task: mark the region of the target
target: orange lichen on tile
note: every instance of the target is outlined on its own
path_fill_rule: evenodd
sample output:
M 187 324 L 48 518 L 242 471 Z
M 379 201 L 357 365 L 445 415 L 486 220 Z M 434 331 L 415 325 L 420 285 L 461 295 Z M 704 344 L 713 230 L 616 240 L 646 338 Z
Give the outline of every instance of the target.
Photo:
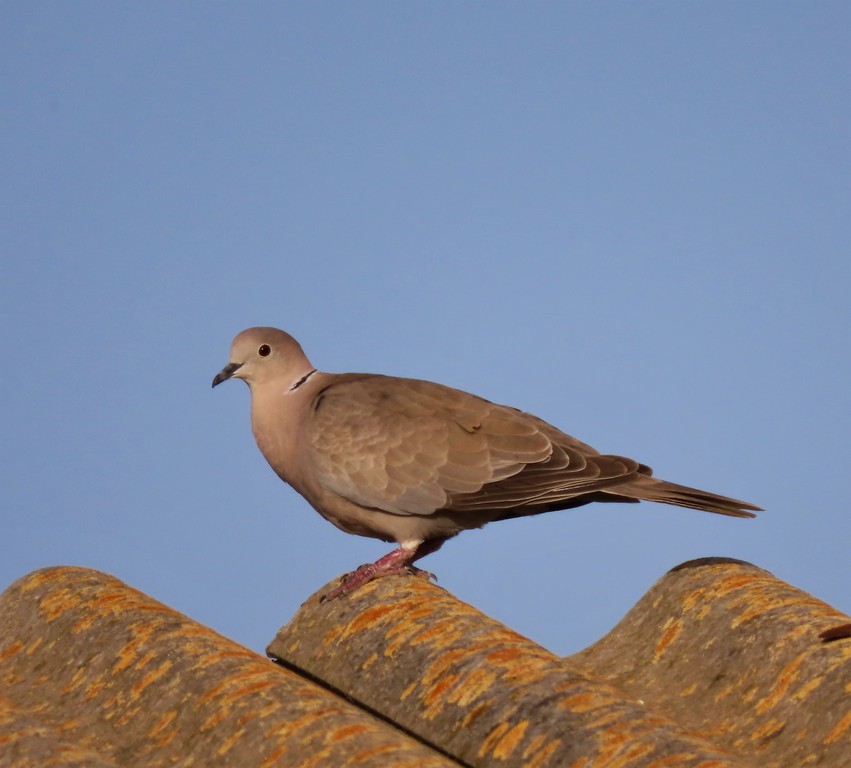
M 448 670 L 455 666 L 466 658 L 470 652 L 462 647 L 444 652 L 436 657 L 429 666 L 422 671 L 420 680 L 425 687 L 429 686 L 446 674 Z
M 386 765 L 392 766 L 394 758 L 398 752 L 398 746 L 388 744 L 359 750 L 351 756 L 353 764 L 372 762 L 377 758 L 385 756 L 389 756 L 386 760 Z
M 518 747 L 524 736 L 529 726 L 529 720 L 523 720 L 510 728 L 496 743 L 492 751 L 492 758 L 500 760 L 507 760 Z
M 522 753 L 523 765 L 527 768 L 536 768 L 546 764 L 549 759 L 561 744 L 561 740 L 557 738 L 553 738 L 544 734 L 539 734 L 525 747 Z
M 408 621 L 403 618 L 392 624 L 385 634 L 385 639 L 389 642 L 384 646 L 383 656 L 393 659 L 401 648 L 418 645 L 428 645 L 436 641 L 441 642 L 445 648 L 449 643 L 449 639 L 446 635 L 442 635 L 436 627 L 430 626 L 427 633 L 420 631 L 420 625 L 412 621 Z M 450 633 L 450 626 L 446 624 L 447 633 Z M 453 640 L 459 636 L 453 633 Z
M 163 663 L 158 666 L 151 669 L 140 679 L 132 686 L 131 690 L 134 697 L 138 696 L 148 687 L 153 684 L 166 674 L 173 666 L 173 662 L 167 659 Z
M 88 668 L 84 666 L 78 666 L 61 690 L 63 694 L 67 694 L 75 690 L 82 685 L 85 681 L 89 672 Z
M 694 756 L 693 754 L 680 752 L 682 753 L 670 754 L 652 761 L 653 768 L 666 768 L 670 766 L 678 767 L 688 763 Z
M 666 624 L 665 630 L 656 645 L 654 657 L 654 663 L 659 661 L 660 657 L 664 654 L 667 649 L 676 639 L 681 633 L 683 624 L 681 620 L 677 619 L 670 619 Z
M 623 764 L 624 751 L 630 746 L 635 746 L 628 725 L 623 723 L 618 727 L 612 727 L 598 730 L 596 741 L 597 748 L 595 758 L 596 763 L 607 768 L 617 768 Z
M 404 689 L 400 695 L 400 700 L 405 700 L 416 690 L 419 685 L 419 680 L 414 680 Z
M 115 710 L 118 714 L 114 717 L 113 721 L 117 726 L 122 726 L 132 721 L 143 711 L 143 707 L 137 703 L 131 706 L 126 706 L 122 709 L 115 708 Z M 110 711 L 114 711 L 111 708 Z
M 135 637 L 119 648 L 116 660 L 112 667 L 112 671 L 113 675 L 117 674 L 128 668 L 135 662 L 137 655 L 139 646 L 144 642 L 144 638 L 139 637 Z
M 251 672 L 239 673 L 229 678 L 227 688 L 230 690 L 224 690 L 218 698 L 216 702 L 218 706 L 225 705 L 230 705 L 245 697 L 277 685 L 278 681 L 271 679 L 265 670 L 255 670 Z
M 826 679 L 826 675 L 817 675 L 800 685 L 797 691 L 792 694 L 790 698 L 795 701 L 800 701 L 807 698 L 824 683 Z
M 24 593 L 39 589 L 44 584 L 54 581 L 62 581 L 64 568 L 59 567 L 57 568 L 47 568 L 28 574 L 19 586 L 20 590 Z
M 200 723 L 199 730 L 202 732 L 213 729 L 226 720 L 231 714 L 225 706 L 217 709 L 212 710 L 208 716 Z
M 384 618 L 395 609 L 393 605 L 383 605 L 379 604 L 369 608 L 357 616 L 343 631 L 339 639 L 345 639 L 370 627 Z
M 848 711 L 827 734 L 824 739 L 824 744 L 831 744 L 840 740 L 843 736 L 851 727 L 851 711 Z
M 96 698 L 102 694 L 106 686 L 106 682 L 102 676 L 92 680 L 86 688 L 83 697 L 83 701 L 86 702 Z
M 345 726 L 339 727 L 332 730 L 329 735 L 331 741 L 340 741 L 347 740 L 356 735 L 364 733 L 368 730 L 364 724 L 350 724 Z
M 281 761 L 288 749 L 288 744 L 282 744 L 269 753 L 267 757 L 263 761 L 260 766 L 260 768 L 275 768 L 284 764 Z
M 745 574 L 737 574 L 719 579 L 712 587 L 712 592 L 717 595 L 722 596 L 733 591 L 740 590 L 744 587 L 751 586 L 755 580 L 755 576 L 749 572 Z
M 26 646 L 25 653 L 27 656 L 31 656 L 37 652 L 44 642 L 45 637 L 38 637 Z
M 615 768 L 618 766 L 628 767 L 644 761 L 642 759 L 653 753 L 656 748 L 655 743 L 644 741 L 632 741 L 636 734 L 628 733 L 627 737 L 624 741 L 615 761 L 611 763 L 605 763 Z M 656 761 L 652 761 L 651 765 L 654 765 Z
M 801 608 L 804 601 L 797 595 L 793 595 L 783 598 L 771 595 L 765 595 L 759 600 L 750 595 L 746 595 L 743 601 L 746 608 L 731 621 L 730 626 L 734 629 L 767 613 L 790 607 Z M 818 605 L 817 601 L 812 600 L 810 605 Z
M 679 693 L 679 696 L 685 698 L 690 696 L 696 692 L 698 688 L 698 684 L 696 682 L 689 685 Z
M 149 736 L 153 738 L 157 737 L 164 729 L 168 727 L 177 716 L 177 710 L 168 710 L 153 726 L 149 732 Z
M 766 721 L 759 727 L 753 731 L 750 737 L 751 742 L 765 741 L 779 734 L 786 726 L 785 720 L 775 719 L 774 718 Z
M 482 703 L 469 708 L 461 721 L 461 728 L 467 728 L 473 725 L 479 718 L 482 714 L 486 712 L 488 708 L 486 703 Z
M 52 622 L 61 616 L 66 612 L 75 608 L 78 604 L 78 599 L 75 594 L 66 589 L 57 589 L 56 591 L 44 595 L 40 601 L 38 607 L 48 622 Z
M 524 655 L 522 651 L 516 647 L 507 647 L 488 653 L 485 657 L 485 661 L 493 663 L 498 663 L 502 665 L 512 664 L 518 662 Z
M 71 634 L 78 634 L 87 631 L 96 623 L 101 620 L 101 616 L 94 612 L 90 612 L 82 615 L 72 626 L 70 630 Z
M 0 652 L 0 663 L 2 663 L 19 652 L 24 647 L 24 643 L 20 641 L 15 641 L 10 644 L 8 648 Z M 39 642 L 42 640 L 39 637 Z
M 256 660 L 256 654 L 245 648 L 240 647 L 223 650 L 211 650 L 208 645 L 198 647 L 198 658 L 197 662 L 200 668 L 213 667 L 223 662 L 227 662 L 233 660 L 242 660 L 251 661 Z M 182 640 L 185 636 L 181 631 L 179 636 Z
M 178 736 L 178 732 L 174 730 L 162 733 L 159 737 L 155 739 L 155 743 L 158 748 L 161 749 L 165 747 L 169 744 Z M 188 762 L 183 764 L 188 765 Z
M 557 705 L 560 709 L 567 709 L 574 712 L 580 713 L 590 711 L 599 706 L 599 702 L 597 698 L 594 694 L 587 692 L 573 695 L 559 701 Z
M 437 648 L 445 648 L 451 646 L 457 641 L 463 637 L 462 631 L 454 628 L 447 622 L 442 623 L 435 623 L 425 629 L 417 631 L 408 638 L 402 637 L 397 637 L 397 642 L 388 644 L 388 650 L 391 648 L 395 649 L 399 644 L 398 639 L 403 642 L 408 641 L 412 646 L 423 645 L 430 645 Z M 386 655 L 393 656 L 392 652 Z
M 478 757 L 484 757 L 490 753 L 495 745 L 510 728 L 510 724 L 506 722 L 502 722 L 497 725 L 490 731 L 482 742 L 477 753 Z
M 449 697 L 450 701 L 462 707 L 466 707 L 487 694 L 494 684 L 498 677 L 495 671 L 486 667 L 477 667 L 468 674 L 463 676 L 461 685 L 456 686 L 455 693 Z
M 448 699 L 446 694 L 456 683 L 458 676 L 455 674 L 447 676 L 439 681 L 427 691 L 426 695 L 422 698 L 422 703 L 425 708 L 424 716 L 431 719 L 437 716 L 442 710 Z
M 133 666 L 137 669 L 146 668 L 157 655 L 158 656 L 156 647 L 149 647 L 147 651 L 142 656 L 138 656 L 134 658 Z
M 761 714 L 774 707 L 785 697 L 789 689 L 796 680 L 799 674 L 800 668 L 805 660 L 805 656 L 799 655 L 791 660 L 776 676 L 771 690 L 768 695 L 757 702 L 756 711 Z
M 233 749 L 239 742 L 243 736 L 243 733 L 239 730 L 235 730 L 230 733 L 228 737 L 224 739 L 216 751 L 216 756 L 223 756 Z
M 210 687 L 196 699 L 196 703 L 200 705 L 209 703 L 219 697 L 222 693 L 230 684 L 230 679 L 222 679 L 217 683 Z

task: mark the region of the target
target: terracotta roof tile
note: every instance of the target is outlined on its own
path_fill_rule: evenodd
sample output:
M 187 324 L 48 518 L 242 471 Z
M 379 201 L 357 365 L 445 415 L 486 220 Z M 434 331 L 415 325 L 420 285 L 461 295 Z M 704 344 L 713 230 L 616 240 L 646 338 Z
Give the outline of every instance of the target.
M 608 636 L 570 659 L 582 670 L 601 677 L 630 694 L 641 696 L 650 707 L 704 734 L 738 754 L 748 755 L 760 767 L 823 764 L 851 766 L 851 641 L 827 642 L 819 635 L 848 621 L 846 615 L 750 564 L 727 560 L 703 560 L 687 563 L 671 571 L 646 594 Z
M 274 666 L 266 659 L 200 625 L 105 574 L 77 568 L 56 568 L 39 571 L 20 580 L 4 592 L 0 604 L 0 689 L 22 716 L 26 742 L 0 741 L 0 766 L 44 766 L 34 751 L 32 733 L 39 728 L 54 745 L 51 753 L 58 756 L 67 745 L 100 757 L 100 762 L 55 762 L 59 765 L 184 766 L 402 766 L 414 768 L 445 768 L 455 763 L 301 676 Z
M 754 566 L 734 561 L 706 560 L 684 564 L 665 575 L 604 639 L 571 657 L 560 658 L 420 578 L 385 578 L 329 604 L 310 598 L 268 647 L 278 666 L 102 573 L 74 567 L 38 571 L 16 582 L 0 597 L 0 766 L 349 766 L 568 766 L 572 768 L 678 766 L 823 766 L 837 768 L 851 765 L 851 639 L 842 628 L 850 618 Z

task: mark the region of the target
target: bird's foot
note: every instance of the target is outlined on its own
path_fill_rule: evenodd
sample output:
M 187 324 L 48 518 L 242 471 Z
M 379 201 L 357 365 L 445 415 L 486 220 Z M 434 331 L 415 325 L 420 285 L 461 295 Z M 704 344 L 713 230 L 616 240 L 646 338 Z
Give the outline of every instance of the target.
M 434 574 L 414 566 L 411 562 L 413 552 L 400 548 L 382 557 L 374 563 L 362 565 L 352 572 L 344 576 L 340 584 L 322 597 L 321 602 L 332 600 L 354 591 L 365 584 L 375 579 L 391 575 L 411 575 L 428 580 L 438 581 Z

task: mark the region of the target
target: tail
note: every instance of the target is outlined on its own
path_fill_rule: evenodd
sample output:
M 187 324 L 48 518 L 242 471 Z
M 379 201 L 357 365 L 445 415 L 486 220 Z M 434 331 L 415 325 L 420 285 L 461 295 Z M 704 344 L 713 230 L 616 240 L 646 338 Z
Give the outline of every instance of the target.
M 645 475 L 641 475 L 630 482 L 612 487 L 607 493 L 628 499 L 651 501 L 711 512 L 735 517 L 748 518 L 755 517 L 755 512 L 764 510 L 759 507 L 744 501 L 673 483 Z

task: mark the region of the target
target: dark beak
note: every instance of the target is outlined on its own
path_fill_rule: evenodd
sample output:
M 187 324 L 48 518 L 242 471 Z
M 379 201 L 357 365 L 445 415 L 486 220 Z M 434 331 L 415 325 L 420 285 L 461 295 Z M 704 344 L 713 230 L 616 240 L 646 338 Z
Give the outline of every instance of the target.
M 237 370 L 242 367 L 242 363 L 229 363 L 215 376 L 212 382 L 212 386 L 213 388 L 224 381 L 232 377 Z

